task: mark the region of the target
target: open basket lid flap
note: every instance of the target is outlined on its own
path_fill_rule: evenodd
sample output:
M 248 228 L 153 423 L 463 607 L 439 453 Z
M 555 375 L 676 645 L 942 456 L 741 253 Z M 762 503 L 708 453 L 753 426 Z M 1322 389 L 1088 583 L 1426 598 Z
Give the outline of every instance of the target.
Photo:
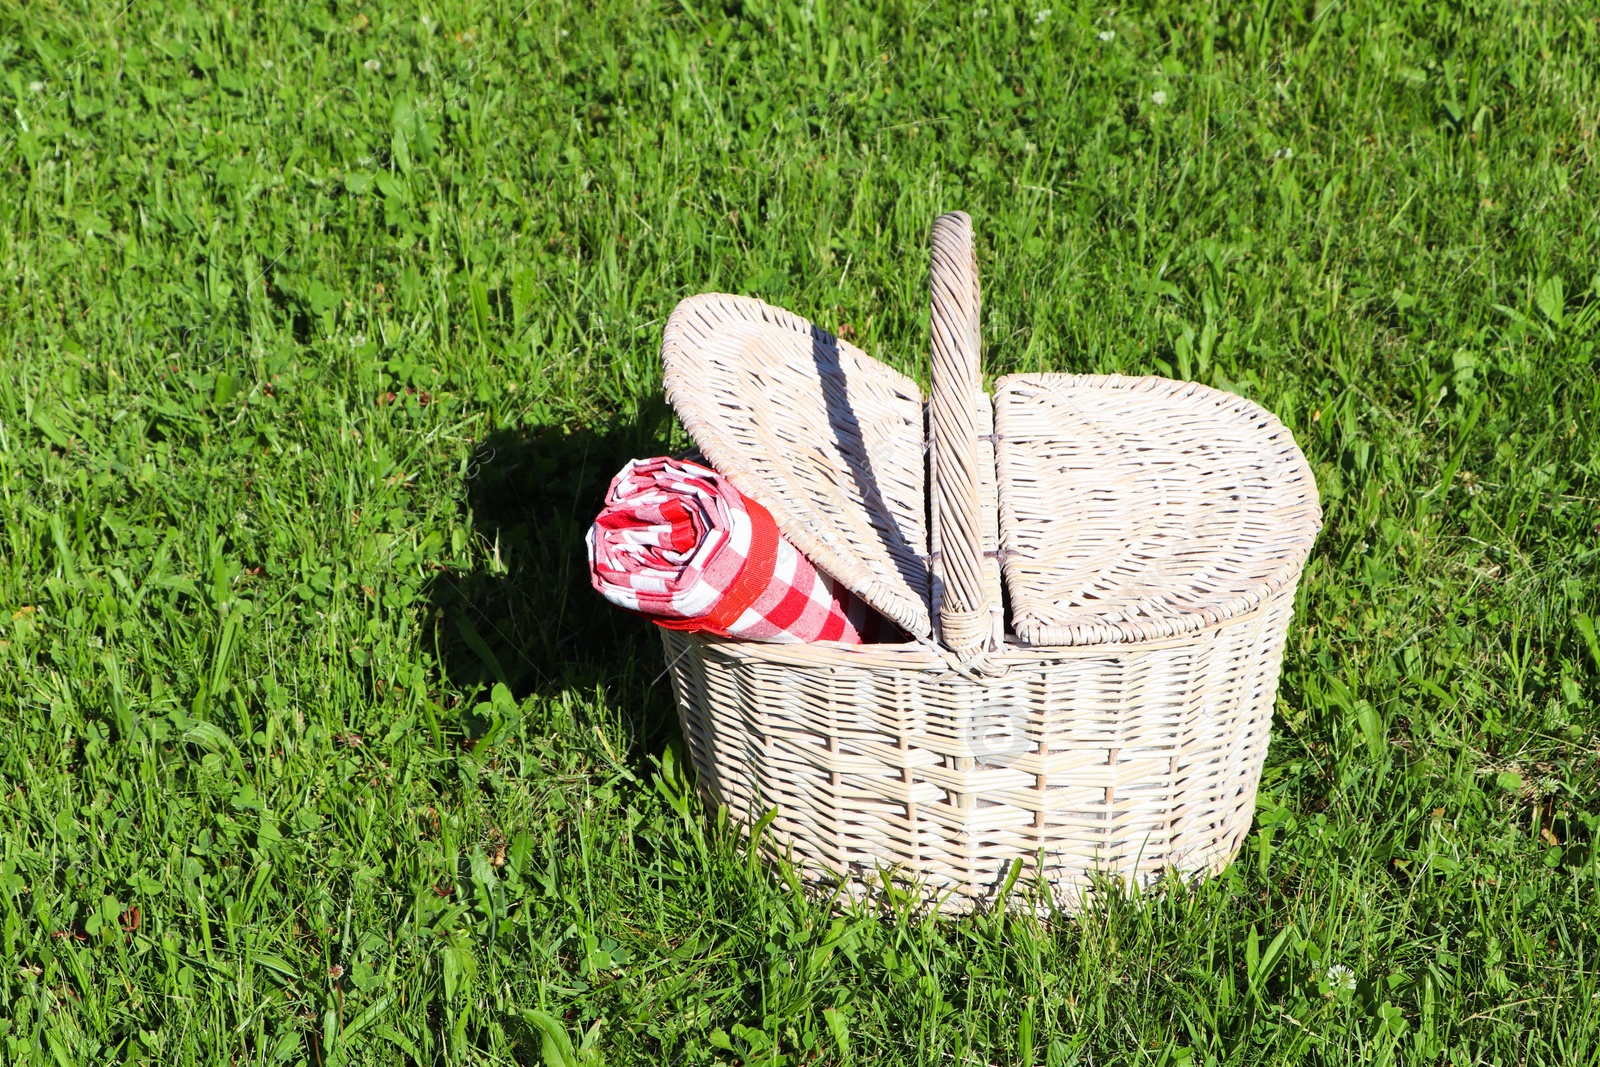
M 1001 378 L 994 393 L 1001 552 L 1014 632 L 1028 646 L 1089 645 L 1168 638 L 1204 628 L 1251 611 L 1297 577 L 1322 523 L 1313 474 L 1290 432 L 1276 417 L 1248 399 L 1191 382 L 1115 375 L 1027 374 Z
M 783 533 L 813 564 L 912 635 L 930 637 L 923 398 L 917 383 L 796 315 L 751 298 L 712 293 L 690 297 L 676 306 L 665 328 L 662 349 L 665 390 L 670 403 L 711 465 L 771 513 Z

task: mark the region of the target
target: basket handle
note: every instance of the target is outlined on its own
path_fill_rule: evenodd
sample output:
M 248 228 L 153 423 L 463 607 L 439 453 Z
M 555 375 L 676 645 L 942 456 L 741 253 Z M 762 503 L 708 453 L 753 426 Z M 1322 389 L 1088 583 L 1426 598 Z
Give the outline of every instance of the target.
M 939 612 L 939 635 L 943 645 L 966 660 L 988 649 L 992 631 L 991 607 L 985 592 L 980 511 L 976 401 L 982 387 L 980 347 L 981 302 L 971 218 L 964 212 L 951 212 L 934 220 L 931 241 L 931 401 L 929 410 L 932 519 L 940 550 L 934 562 L 936 576 L 942 580 L 943 594 Z

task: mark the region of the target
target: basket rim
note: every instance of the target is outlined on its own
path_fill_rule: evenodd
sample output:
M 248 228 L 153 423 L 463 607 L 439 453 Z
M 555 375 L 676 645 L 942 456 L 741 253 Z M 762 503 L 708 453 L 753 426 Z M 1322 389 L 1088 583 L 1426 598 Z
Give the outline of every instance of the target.
M 1230 616 L 1206 626 L 1161 638 L 1074 645 L 1030 646 L 1008 633 L 1003 649 L 985 655 L 972 671 L 954 669 L 950 656 L 920 641 L 853 644 L 838 642 L 777 643 L 742 640 L 698 631 L 670 631 L 674 636 L 740 659 L 803 669 L 888 669 L 918 672 L 926 671 L 964 677 L 1002 677 L 1012 668 L 1037 668 L 1060 662 L 1138 656 L 1203 643 L 1224 630 L 1258 623 L 1283 600 L 1293 600 L 1298 590 L 1298 577 L 1273 591 L 1251 610 Z

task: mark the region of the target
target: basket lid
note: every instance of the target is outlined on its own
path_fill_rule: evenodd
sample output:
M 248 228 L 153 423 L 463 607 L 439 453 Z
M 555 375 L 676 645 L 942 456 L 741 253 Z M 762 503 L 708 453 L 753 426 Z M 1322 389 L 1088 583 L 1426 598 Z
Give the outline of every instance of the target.
M 1029 646 L 1103 644 L 1173 637 L 1247 613 L 1297 577 L 1322 523 L 1313 474 L 1286 426 L 1250 400 L 1191 382 L 1112 375 L 1030 374 L 999 379 L 994 400 L 1002 562 L 1016 636 Z
M 772 514 L 784 534 L 818 567 L 916 638 L 935 636 L 964 662 L 975 662 L 1003 641 L 998 555 L 1017 640 L 1032 646 L 1099 645 L 1177 637 L 1249 612 L 1296 580 L 1322 523 L 1314 478 L 1290 432 L 1272 414 L 1245 398 L 1194 383 L 1152 377 L 1046 374 L 1008 376 L 996 383 L 991 431 L 979 367 L 980 302 L 971 220 L 958 211 L 935 220 L 930 278 L 932 393 L 925 432 L 923 398 L 917 383 L 798 316 L 755 299 L 710 293 L 683 300 L 668 319 L 662 349 L 667 397 L 710 463 Z
M 662 351 L 666 396 L 708 461 L 743 493 L 769 509 L 785 536 L 818 567 L 913 636 L 930 637 L 928 542 L 925 495 L 923 396 L 916 382 L 796 315 L 751 298 L 712 293 L 685 298 L 672 312 L 664 332 Z

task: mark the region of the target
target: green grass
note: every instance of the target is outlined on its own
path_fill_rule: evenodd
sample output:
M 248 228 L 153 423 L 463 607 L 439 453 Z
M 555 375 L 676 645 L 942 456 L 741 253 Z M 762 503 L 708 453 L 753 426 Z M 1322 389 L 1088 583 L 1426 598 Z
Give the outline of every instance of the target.
M 1600 643 L 1600 175 L 1600 21 L 1579 3 L 1165 3 L 1142 9 L 761 0 L 681 3 L 119 4 L 86 0 L 0 7 L 0 1062 L 13 1063 L 989 1064 L 1600 1063 Z M 678 298 L 711 288 L 753 293 L 854 335 L 872 353 L 925 378 L 926 232 L 936 213 L 968 209 L 980 230 L 988 367 L 1183 375 L 1253 396 L 1290 424 L 1316 469 L 1328 521 L 1302 587 L 1255 827 L 1237 863 L 1209 884 L 1047 925 L 1001 914 L 937 922 L 900 905 L 837 912 L 752 856 L 741 833 L 692 804 L 655 635 L 587 590 L 580 536 L 621 461 L 685 444 L 659 392 L 658 334 Z

